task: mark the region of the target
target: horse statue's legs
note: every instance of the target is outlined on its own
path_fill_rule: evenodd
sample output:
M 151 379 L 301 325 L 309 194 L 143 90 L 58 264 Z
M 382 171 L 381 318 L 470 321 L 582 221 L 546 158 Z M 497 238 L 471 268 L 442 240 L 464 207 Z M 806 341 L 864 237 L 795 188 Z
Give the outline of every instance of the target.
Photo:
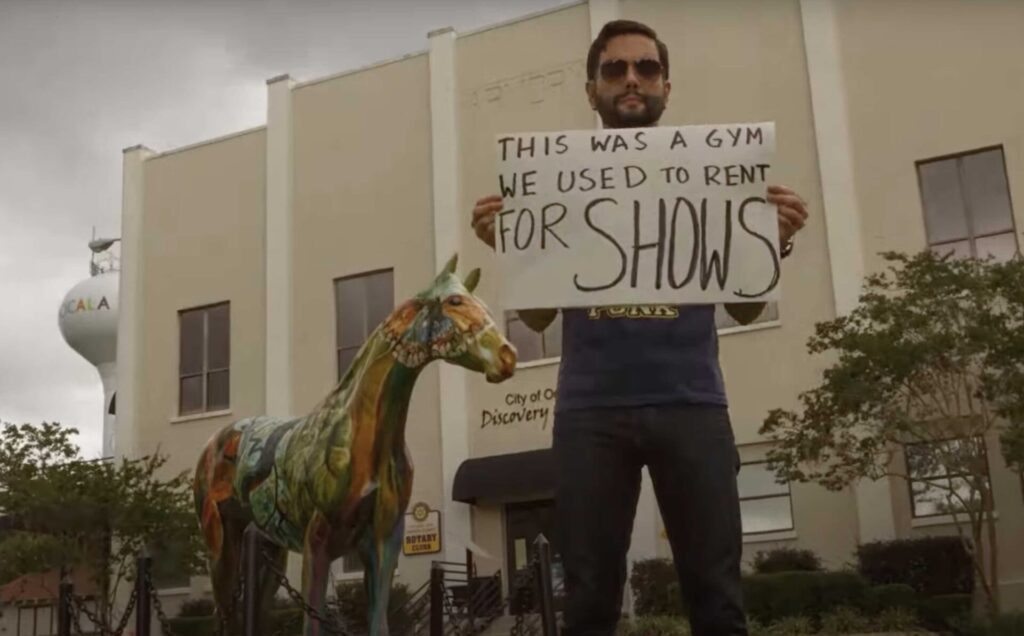
M 282 573 L 286 573 L 288 549 L 263 541 L 262 546 L 262 551 L 259 557 L 260 561 L 258 615 L 258 634 L 271 633 L 270 616 L 275 604 L 275 597 L 279 587 L 279 581 L 273 568 Z
M 327 590 L 331 561 L 328 555 L 328 545 L 330 537 L 330 527 L 323 515 L 317 510 L 306 528 L 303 564 L 302 593 L 307 603 L 323 617 L 327 614 Z M 304 621 L 304 636 L 324 636 L 328 632 L 319 620 L 307 614 Z
M 364 566 L 364 579 L 368 600 L 369 636 L 389 636 L 388 611 L 391 586 L 404 531 L 404 515 L 400 515 L 398 521 L 389 536 L 377 537 L 369 532 L 359 546 L 360 556 Z
M 222 623 L 217 629 L 225 628 L 226 636 L 239 636 L 243 633 L 240 619 L 242 610 L 241 595 L 235 593 L 240 582 L 243 548 L 243 540 L 244 528 L 231 520 L 222 520 L 218 514 L 215 519 L 210 519 L 209 523 L 219 524 L 219 528 L 209 530 L 219 533 L 221 542 L 219 553 L 210 559 L 211 582 L 218 616 Z

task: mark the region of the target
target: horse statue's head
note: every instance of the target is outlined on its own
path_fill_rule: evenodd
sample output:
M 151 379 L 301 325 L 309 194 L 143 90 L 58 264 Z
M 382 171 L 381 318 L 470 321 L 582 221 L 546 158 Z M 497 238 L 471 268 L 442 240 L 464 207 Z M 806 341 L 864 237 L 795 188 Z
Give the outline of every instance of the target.
M 455 254 L 428 288 L 400 306 L 381 325 L 384 337 L 393 347 L 392 352 L 399 363 L 412 368 L 419 368 L 436 359 L 441 359 L 474 371 L 483 373 L 489 382 L 502 382 L 513 375 L 517 359 L 517 351 L 499 331 L 489 310 L 482 300 L 472 294 L 480 279 L 480 269 L 475 269 L 462 280 L 455 273 L 457 258 Z

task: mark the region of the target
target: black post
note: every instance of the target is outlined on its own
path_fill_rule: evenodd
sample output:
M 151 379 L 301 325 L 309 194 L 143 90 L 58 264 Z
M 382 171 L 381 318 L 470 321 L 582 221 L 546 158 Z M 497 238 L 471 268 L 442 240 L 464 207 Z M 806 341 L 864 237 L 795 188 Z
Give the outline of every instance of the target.
M 538 552 L 537 570 L 536 574 L 538 578 L 540 597 L 540 611 L 544 636 L 557 636 L 554 605 L 553 586 L 551 572 L 551 552 L 550 543 L 542 533 L 535 539 L 535 545 Z
M 432 564 L 430 579 L 430 636 L 443 636 L 444 629 L 443 594 L 444 594 L 443 583 L 444 572 L 440 564 L 436 562 Z
M 473 559 L 473 554 L 471 550 L 466 548 L 467 592 L 466 596 L 467 600 L 467 610 L 470 632 L 475 634 L 475 615 L 474 608 L 475 600 L 474 596 L 475 588 L 474 584 L 475 574 L 475 567 Z
M 144 555 L 137 557 L 136 596 L 136 636 L 149 636 L 151 629 L 151 606 L 150 587 L 151 557 Z
M 66 569 L 61 567 L 61 581 L 59 585 L 58 618 L 58 636 L 71 636 L 71 608 L 73 589 L 72 584 L 67 573 Z M 20 626 L 20 614 L 18 618 Z
M 243 627 L 245 636 L 258 636 L 259 632 L 258 619 L 258 589 L 259 553 L 260 538 L 258 528 L 251 522 L 245 530 L 244 539 L 244 553 L 243 557 L 244 569 L 244 586 L 243 590 L 244 610 Z

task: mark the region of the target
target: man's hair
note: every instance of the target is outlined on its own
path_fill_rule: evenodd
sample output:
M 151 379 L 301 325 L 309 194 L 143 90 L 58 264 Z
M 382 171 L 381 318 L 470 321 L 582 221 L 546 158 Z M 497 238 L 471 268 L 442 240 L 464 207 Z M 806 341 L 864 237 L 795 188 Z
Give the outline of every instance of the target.
M 669 77 L 669 59 L 667 46 L 659 40 L 656 33 L 651 27 L 639 22 L 628 20 L 617 20 L 606 23 L 591 45 L 587 59 L 587 78 L 590 82 L 596 79 L 599 63 L 600 55 L 607 47 L 608 42 L 615 37 L 630 34 L 637 34 L 645 36 L 655 41 L 662 66 L 665 79 Z

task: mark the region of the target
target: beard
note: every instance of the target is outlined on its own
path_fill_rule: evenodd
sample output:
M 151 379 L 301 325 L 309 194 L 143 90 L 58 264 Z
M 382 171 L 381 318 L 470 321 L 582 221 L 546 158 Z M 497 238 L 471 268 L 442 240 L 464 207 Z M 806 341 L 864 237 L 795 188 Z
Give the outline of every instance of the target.
M 663 96 L 655 95 L 647 95 L 631 92 L 619 95 L 598 97 L 596 106 L 605 128 L 617 128 L 650 127 L 658 122 L 665 108 L 665 100 Z M 626 110 L 619 107 L 619 102 L 628 97 L 638 97 L 643 103 L 643 108 Z

